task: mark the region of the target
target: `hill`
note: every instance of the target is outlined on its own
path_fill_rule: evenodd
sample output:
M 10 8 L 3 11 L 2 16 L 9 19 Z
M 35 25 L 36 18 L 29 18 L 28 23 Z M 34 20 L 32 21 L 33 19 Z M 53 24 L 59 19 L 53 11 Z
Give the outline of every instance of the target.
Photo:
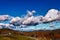
M 35 40 L 35 39 L 24 36 L 22 36 L 20 32 L 9 29 L 0 29 L 0 40 Z
M 33 39 L 38 40 L 36 39 L 41 40 L 60 40 L 60 29 L 54 30 L 42 30 L 29 32 L 17 31 L 9 29 L 0 29 L 0 39 L 3 40 L 35 40 Z

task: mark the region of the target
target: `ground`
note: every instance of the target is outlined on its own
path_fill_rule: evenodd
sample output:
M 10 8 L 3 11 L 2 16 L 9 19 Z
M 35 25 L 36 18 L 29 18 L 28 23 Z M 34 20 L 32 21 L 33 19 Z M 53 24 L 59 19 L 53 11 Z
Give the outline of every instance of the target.
M 49 30 L 44 31 L 42 30 L 30 32 L 25 32 L 17 31 L 9 29 L 0 29 L 0 40 L 60 40 L 60 29 L 56 30 L 49 31 Z

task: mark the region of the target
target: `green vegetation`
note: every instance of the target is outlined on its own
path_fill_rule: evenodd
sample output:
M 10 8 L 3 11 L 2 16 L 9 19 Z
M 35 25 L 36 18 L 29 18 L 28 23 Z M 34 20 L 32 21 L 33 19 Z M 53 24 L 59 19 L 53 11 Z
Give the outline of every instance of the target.
M 23 36 L 18 35 L 20 36 L 17 35 L 12 35 L 10 36 L 0 36 L 0 40 L 35 40 L 30 38 Z

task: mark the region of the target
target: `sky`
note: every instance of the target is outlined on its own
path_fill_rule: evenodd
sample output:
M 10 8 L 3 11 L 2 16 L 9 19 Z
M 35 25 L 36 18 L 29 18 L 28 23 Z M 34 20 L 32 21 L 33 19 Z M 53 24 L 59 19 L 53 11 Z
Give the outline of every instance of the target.
M 47 15 L 45 14 L 49 11 L 48 10 L 53 9 L 57 10 L 55 9 L 60 10 L 60 0 L 0 0 L 0 15 L 4 15 L 1 17 L 0 16 L 0 21 L 2 19 L 3 21 L 5 17 L 4 14 L 7 14 L 12 16 L 23 16 L 27 14 L 27 10 L 31 10 L 29 11 L 35 10 L 36 12 L 37 13 L 33 15 L 44 15 L 42 16 Z M 35 30 L 35 27 L 37 27 L 36 31 L 38 29 L 46 29 L 44 28 L 49 29 L 56 29 L 60 28 L 60 22 L 55 23 L 57 22 L 53 22 L 55 27 L 56 28 L 50 28 L 50 23 L 44 24 L 39 24 L 35 26 L 31 26 L 26 28 L 29 29 L 30 28 L 31 30 L 31 28 Z M 6 25 L 4 26 L 9 25 L 10 25 L 11 27 L 10 22 L 12 19 L 10 21 L 9 17 L 7 22 L 6 20 L 4 23 L 4 20 L 2 25 Z M 18 20 L 20 18 L 18 17 L 16 20 Z M 19 28 L 18 26 L 17 30 L 21 29 Z M 55 14 L 54 17 L 56 17 Z M 14 18 L 16 17 L 12 17 Z M 54 11 L 53 10 L 53 12 L 54 12 Z M 37 20 L 36 19 L 36 21 L 37 21 Z M 34 22 L 35 22 L 35 21 L 34 20 Z M 18 23 L 19 23 L 19 22 L 18 21 Z M 0 23 L 0 25 L 1 25 L 1 24 Z M 56 26 L 56 24 L 57 24 L 57 25 Z M 24 28 L 23 27 L 23 29 L 24 29 Z M 26 30 L 26 29 L 25 28 L 25 30 Z
M 33 11 L 31 10 L 36 10 L 36 14 L 34 15 L 45 15 L 48 10 L 51 9 L 56 9 L 60 10 L 60 0 L 0 0 L 0 15 L 6 14 L 14 16 L 17 16 L 26 15 L 27 11 L 26 13 L 27 10 Z

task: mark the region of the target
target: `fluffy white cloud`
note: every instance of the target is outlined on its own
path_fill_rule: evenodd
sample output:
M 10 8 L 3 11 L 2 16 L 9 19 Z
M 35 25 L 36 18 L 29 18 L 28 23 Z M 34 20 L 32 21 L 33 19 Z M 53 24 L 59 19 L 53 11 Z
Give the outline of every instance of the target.
M 15 17 L 11 19 L 10 23 L 17 25 L 24 24 L 22 25 L 32 24 L 33 25 L 37 23 L 39 24 L 40 23 L 52 21 L 57 19 L 58 15 L 58 10 L 54 9 L 50 9 L 44 17 L 42 16 L 33 16 L 33 13 L 36 13 L 35 10 L 31 11 L 31 13 L 28 9 L 27 13 L 29 14 L 25 15 L 27 16 L 23 18 L 17 17 Z
M 30 17 L 33 16 L 34 12 L 35 13 L 37 12 L 34 10 L 31 11 L 27 10 L 27 14 L 26 17 Z
M 24 27 L 26 27 L 29 23 L 29 25 L 32 24 L 30 25 L 39 24 L 45 22 L 47 22 L 52 21 L 58 19 L 56 20 L 60 19 L 60 12 L 58 10 L 54 9 L 50 9 L 45 16 L 32 16 L 34 15 L 32 14 L 37 12 L 35 10 L 31 11 L 28 10 L 27 13 L 28 13 L 24 18 L 16 17 L 12 17 L 12 18 L 10 17 L 12 16 L 6 15 L 0 15 L 0 21 L 2 21 L 9 19 L 10 23 L 6 24 L 0 24 L 0 26 L 7 26 L 5 27 L 11 26 L 11 24 L 15 26 Z M 8 18 L 11 18 L 11 19 L 10 19 Z
M 58 15 L 56 20 L 59 20 L 60 22 L 60 10 L 57 15 Z
M 8 19 L 9 19 L 10 16 L 8 15 L 0 15 L 0 21 L 4 21 Z
M 23 24 L 28 24 L 32 22 L 30 21 L 32 21 L 34 17 L 32 17 L 34 16 L 30 17 L 23 21 Z
M 3 28 L 10 28 L 14 26 L 12 24 L 8 24 L 0 23 L 0 27 Z
M 25 20 L 24 20 L 22 24 L 27 24 L 25 25 L 30 24 L 34 24 L 43 22 L 43 16 L 35 16 L 37 17 L 32 16 L 30 17 Z
M 33 13 L 35 13 L 35 11 L 30 12 L 29 10 L 28 13 L 28 17 L 21 23 L 26 24 L 31 24 L 33 21 L 33 24 L 38 23 L 47 22 L 55 20 L 59 17 L 60 17 L 58 13 L 59 11 L 55 9 L 50 9 L 44 17 L 42 16 L 35 16 L 37 17 L 33 16 Z
M 47 21 L 51 21 L 57 19 L 58 15 L 58 10 L 54 9 L 50 9 L 45 16 L 45 18 Z
M 23 19 L 22 25 L 23 24 L 31 24 L 32 21 L 34 23 L 35 20 L 33 19 L 37 19 L 32 15 L 37 12 L 35 10 L 29 11 L 28 9 L 27 14 Z
M 16 18 L 12 18 L 10 22 L 11 23 L 17 22 L 21 21 L 21 18 L 19 17 L 14 17 Z
M 23 19 L 19 17 L 15 17 L 11 19 L 10 23 L 16 26 L 20 26 L 21 22 L 22 24 Z
M 20 17 L 13 17 L 8 15 L 0 15 L 0 21 L 3 21 L 3 22 L 0 22 L 0 28 L 10 28 L 10 29 L 14 29 L 15 28 L 15 29 L 18 29 L 18 28 L 20 29 L 20 28 L 25 28 L 23 30 L 27 28 L 29 30 L 29 28 L 35 28 L 35 26 L 37 27 L 37 25 L 36 24 L 38 24 L 40 28 L 37 29 L 43 29 L 44 27 L 45 26 L 46 29 L 48 29 L 49 23 L 48 23 L 48 26 L 46 26 L 46 24 L 40 24 L 40 23 L 49 22 L 49 21 L 53 21 L 53 20 L 60 20 L 60 11 L 57 10 L 55 9 L 50 9 L 45 16 L 33 16 L 34 13 L 36 13 L 36 11 L 34 10 L 33 11 L 27 11 L 28 14 L 24 17 L 23 18 L 20 18 Z M 8 21 L 5 21 L 5 20 L 8 20 Z M 33 27 L 34 24 L 35 26 Z M 8 23 L 7 23 L 8 22 Z M 9 23 L 10 22 L 10 23 Z M 29 27 L 30 26 L 30 27 Z M 41 26 L 41 27 L 40 26 Z M 60 26 L 59 26 L 60 27 Z M 45 29 L 44 30 L 45 30 Z

